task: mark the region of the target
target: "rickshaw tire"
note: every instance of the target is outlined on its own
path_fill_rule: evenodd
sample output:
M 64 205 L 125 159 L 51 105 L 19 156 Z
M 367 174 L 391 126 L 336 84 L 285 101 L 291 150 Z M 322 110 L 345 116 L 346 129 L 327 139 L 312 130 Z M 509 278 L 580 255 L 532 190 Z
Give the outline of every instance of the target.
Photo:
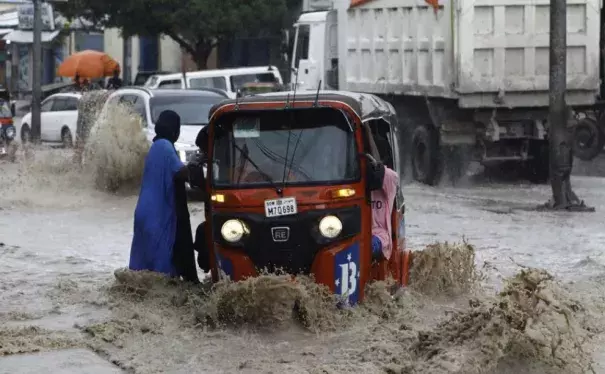
M 438 131 L 431 125 L 420 125 L 414 129 L 412 137 L 412 150 L 411 155 L 412 173 L 415 180 L 424 184 L 435 186 L 440 182 L 442 172 Z M 417 160 L 421 151 L 428 152 L 428 156 L 425 156 L 425 160 L 428 159 L 428 163 Z

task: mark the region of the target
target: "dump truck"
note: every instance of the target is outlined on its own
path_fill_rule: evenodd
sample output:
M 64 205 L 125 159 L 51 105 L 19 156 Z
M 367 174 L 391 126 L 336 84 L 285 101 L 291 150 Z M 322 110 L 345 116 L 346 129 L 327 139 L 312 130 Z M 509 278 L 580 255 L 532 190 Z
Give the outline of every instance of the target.
M 294 38 L 290 64 L 292 68 L 291 84 L 297 91 L 325 89 L 372 93 L 389 101 L 397 111 L 406 144 L 400 145 L 402 162 L 416 181 L 436 186 L 446 174 L 454 181 L 464 175 L 470 161 L 478 161 L 487 168 L 513 168 L 535 184 L 548 181 L 549 165 L 548 136 L 549 72 L 549 0 L 376 0 L 304 0 L 304 10 L 294 26 Z M 603 148 L 604 139 L 601 127 L 600 80 L 601 0 L 567 0 L 567 86 L 566 101 L 570 108 L 569 127 L 578 134 L 575 147 L 584 148 L 584 158 L 594 158 Z

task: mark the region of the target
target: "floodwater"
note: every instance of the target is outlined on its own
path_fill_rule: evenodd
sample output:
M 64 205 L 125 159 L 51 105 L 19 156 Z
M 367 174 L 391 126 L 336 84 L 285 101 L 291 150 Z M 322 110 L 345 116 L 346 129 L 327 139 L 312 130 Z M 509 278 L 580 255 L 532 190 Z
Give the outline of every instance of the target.
M 200 301 L 203 292 L 155 279 L 130 280 L 137 286 L 116 287 L 114 271 L 128 265 L 136 192 L 109 193 L 100 191 L 77 172 L 65 170 L 60 164 L 71 157 L 68 150 L 32 150 L 35 162 L 22 156 L 17 163 L 0 162 L 0 321 L 0 355 L 85 346 L 125 370 L 138 373 L 271 373 L 456 373 L 489 372 L 542 373 L 605 372 L 605 354 L 600 351 L 605 274 L 605 178 L 577 176 L 572 179 L 576 193 L 597 209 L 595 213 L 566 213 L 536 212 L 534 207 L 550 198 L 550 186 L 502 183 L 433 188 L 411 184 L 405 186 L 407 244 L 417 250 L 436 242 L 467 242 L 475 246 L 475 265 L 485 273 L 479 288 L 465 295 L 425 297 L 408 292 L 392 301 L 389 296 L 353 312 L 331 311 L 317 299 L 322 293 L 307 285 L 280 286 L 281 279 L 269 277 L 238 290 L 229 285 L 211 301 Z M 581 340 L 584 348 L 560 347 L 561 356 L 549 353 L 520 354 L 524 346 L 513 344 L 523 337 L 501 329 L 502 321 L 480 329 L 451 332 L 455 321 L 469 320 L 466 310 L 484 310 L 483 316 L 499 314 L 489 300 L 524 266 L 544 269 L 556 277 L 556 286 L 548 286 L 551 307 L 584 312 L 591 318 L 577 317 L 577 327 L 562 339 Z M 282 302 L 255 323 L 219 325 L 205 322 L 206 318 L 237 298 L 260 299 L 257 307 L 278 294 L 283 298 L 304 296 L 316 317 L 310 329 L 292 323 Z M 190 208 L 194 228 L 203 218 L 203 204 L 192 201 Z M 594 359 L 591 369 L 584 361 L 570 368 L 564 365 L 584 354 Z M 239 318 L 251 323 L 253 308 L 248 304 Z M 129 282 L 128 275 L 117 273 L 123 284 Z M 439 324 L 449 320 L 449 327 Z

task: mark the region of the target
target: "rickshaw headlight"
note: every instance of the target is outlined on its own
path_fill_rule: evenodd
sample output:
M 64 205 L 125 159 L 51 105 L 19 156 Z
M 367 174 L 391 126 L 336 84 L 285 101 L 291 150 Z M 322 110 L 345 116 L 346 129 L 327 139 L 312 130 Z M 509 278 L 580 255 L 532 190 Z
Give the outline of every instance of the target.
M 221 234 L 225 240 L 231 243 L 234 243 L 240 240 L 244 235 L 249 233 L 249 230 L 244 222 L 236 219 L 230 219 L 223 224 L 221 228 Z
M 337 216 L 329 215 L 322 218 L 319 223 L 319 230 L 322 235 L 327 238 L 332 239 L 338 236 L 342 231 L 343 226 L 341 221 Z

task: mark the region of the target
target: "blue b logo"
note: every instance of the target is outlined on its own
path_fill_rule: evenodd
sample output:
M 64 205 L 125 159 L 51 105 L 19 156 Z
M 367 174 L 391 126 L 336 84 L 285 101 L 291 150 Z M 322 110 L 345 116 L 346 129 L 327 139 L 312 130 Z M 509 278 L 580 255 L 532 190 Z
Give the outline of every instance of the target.
M 335 267 L 334 271 L 335 279 L 336 293 L 344 299 L 351 305 L 353 305 L 357 303 L 359 295 L 359 280 L 360 276 L 359 255 L 359 243 L 355 243 L 344 250 L 335 255 Z

